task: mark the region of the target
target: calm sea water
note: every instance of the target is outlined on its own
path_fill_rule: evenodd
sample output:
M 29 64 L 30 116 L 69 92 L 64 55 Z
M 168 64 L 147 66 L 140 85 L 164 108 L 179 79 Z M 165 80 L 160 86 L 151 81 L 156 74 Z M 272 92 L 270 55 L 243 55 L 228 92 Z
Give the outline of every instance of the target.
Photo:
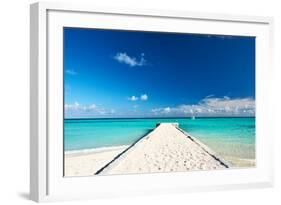
M 66 119 L 64 122 L 64 145 L 65 151 L 81 150 L 88 149 L 107 147 L 123 145 L 129 145 L 150 131 L 155 128 L 156 123 L 163 122 L 178 122 L 181 128 L 207 145 L 219 154 L 223 156 L 251 159 L 255 159 L 255 118 L 197 118 L 193 120 L 191 119 L 174 118 L 172 119 Z

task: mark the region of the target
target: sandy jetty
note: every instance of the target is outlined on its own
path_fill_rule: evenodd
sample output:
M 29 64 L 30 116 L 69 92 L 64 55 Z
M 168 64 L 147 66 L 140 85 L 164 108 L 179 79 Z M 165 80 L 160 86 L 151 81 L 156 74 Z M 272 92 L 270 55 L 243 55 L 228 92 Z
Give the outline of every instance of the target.
M 229 167 L 230 165 L 205 145 L 196 139 L 190 136 L 178 127 L 178 123 L 161 123 L 150 133 L 126 150 L 121 153 L 95 173 L 100 175 L 115 174 L 143 173 L 160 172 L 182 171 L 199 170 L 203 170 L 224 169 Z

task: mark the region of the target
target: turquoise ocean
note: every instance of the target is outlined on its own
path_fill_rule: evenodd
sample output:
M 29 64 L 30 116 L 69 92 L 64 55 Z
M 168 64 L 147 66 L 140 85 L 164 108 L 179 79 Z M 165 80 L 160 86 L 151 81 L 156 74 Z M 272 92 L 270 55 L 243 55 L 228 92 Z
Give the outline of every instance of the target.
M 218 154 L 227 158 L 250 159 L 255 159 L 255 118 L 198 118 L 194 119 L 186 118 L 166 118 L 142 119 L 64 119 L 64 149 L 66 152 L 75 151 L 79 151 L 97 149 L 104 149 L 112 147 L 131 144 L 155 128 L 157 123 L 166 122 L 175 122 L 179 123 L 180 128 L 184 130 L 201 141 L 212 149 Z

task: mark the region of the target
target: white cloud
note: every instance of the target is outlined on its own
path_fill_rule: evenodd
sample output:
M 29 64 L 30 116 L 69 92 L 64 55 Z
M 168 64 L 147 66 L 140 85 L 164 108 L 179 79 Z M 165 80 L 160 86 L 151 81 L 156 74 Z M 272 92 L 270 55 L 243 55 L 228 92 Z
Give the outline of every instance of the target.
M 89 107 L 89 109 L 96 109 L 98 107 L 94 104 L 91 104 Z
M 138 99 L 138 97 L 134 96 L 132 96 L 128 98 L 128 100 L 133 101 L 137 101 Z
M 148 95 L 146 94 L 144 94 L 140 96 L 140 98 L 143 102 L 144 101 L 148 100 Z
M 251 98 L 240 98 L 232 99 L 226 96 L 222 98 L 207 97 L 202 100 L 197 104 L 185 104 L 174 107 L 156 108 L 151 110 L 154 115 L 167 115 L 167 114 L 175 116 L 232 116 L 255 116 L 255 100 Z
M 75 104 L 65 104 L 65 110 L 72 110 L 70 109 L 75 110 L 79 109 L 79 105 L 80 106 L 78 102 L 73 103 Z
M 163 109 L 164 114 L 165 113 L 169 113 L 171 110 L 171 108 L 169 107 L 167 107 Z
M 78 73 L 76 71 L 72 70 L 66 70 L 65 73 L 71 75 L 77 75 Z
M 146 94 L 142 94 L 144 95 L 140 95 L 139 97 L 132 95 L 134 96 L 128 97 L 128 100 L 133 101 L 138 101 L 139 100 L 144 101 L 148 100 L 148 95 Z
M 140 59 L 138 60 L 137 58 L 129 56 L 128 54 L 127 56 L 127 53 L 118 52 L 114 57 L 114 59 L 120 63 L 123 63 L 129 65 L 131 67 L 140 66 L 144 66 L 146 63 L 146 61 L 144 57 L 144 53 L 142 53 Z
M 72 104 L 65 104 L 65 115 L 67 118 L 80 117 L 105 117 L 115 113 L 115 110 L 113 109 L 106 109 L 102 107 L 100 107 L 95 104 L 86 105 L 82 105 L 77 102 L 76 102 Z

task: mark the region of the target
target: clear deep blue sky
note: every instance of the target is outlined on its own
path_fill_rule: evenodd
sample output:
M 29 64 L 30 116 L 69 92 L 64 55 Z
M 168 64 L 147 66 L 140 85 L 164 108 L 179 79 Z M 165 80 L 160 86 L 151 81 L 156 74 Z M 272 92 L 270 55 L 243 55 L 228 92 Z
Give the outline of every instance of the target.
M 121 117 L 164 116 L 169 115 L 184 116 L 180 109 L 183 105 L 209 107 L 208 103 L 221 102 L 219 106 L 230 107 L 234 110 L 234 106 L 239 107 L 241 102 L 248 109 L 243 102 L 253 103 L 255 98 L 255 38 L 249 37 L 186 34 L 133 31 L 101 30 L 92 29 L 64 28 L 64 72 L 66 117 Z M 245 111 L 239 111 L 238 115 L 248 115 Z M 184 113 L 191 116 L 194 111 L 188 112 Z M 212 114 L 216 116 L 221 114 Z

